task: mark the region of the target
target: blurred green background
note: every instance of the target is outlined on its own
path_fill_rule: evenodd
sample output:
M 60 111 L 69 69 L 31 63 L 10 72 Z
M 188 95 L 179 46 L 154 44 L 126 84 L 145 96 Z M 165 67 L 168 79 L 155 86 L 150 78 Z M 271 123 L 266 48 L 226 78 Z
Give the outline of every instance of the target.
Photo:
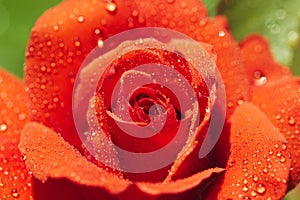
M 21 77 L 23 76 L 23 66 L 25 55 L 25 50 L 31 29 L 37 19 L 47 8 L 51 7 L 61 1 L 59 0 L 29 0 L 25 1 L 21 0 L 0 0 L 0 65 L 8 70 Z
M 210 15 L 223 14 L 227 16 L 231 29 L 237 40 L 240 40 L 250 33 L 259 33 L 265 35 L 270 40 L 272 51 L 276 60 L 281 63 L 290 67 L 295 74 L 300 74 L 300 34 L 300 0 L 220 0 L 203 0 L 208 7 Z M 25 1 L 19 0 L 0 0 L 0 65 L 21 78 L 23 75 L 23 67 L 26 44 L 29 37 L 30 31 L 33 26 L 36 19 L 47 9 L 61 1 L 59 0 L 29 0 Z M 289 193 L 285 199 L 288 200 L 300 200 L 300 187 Z

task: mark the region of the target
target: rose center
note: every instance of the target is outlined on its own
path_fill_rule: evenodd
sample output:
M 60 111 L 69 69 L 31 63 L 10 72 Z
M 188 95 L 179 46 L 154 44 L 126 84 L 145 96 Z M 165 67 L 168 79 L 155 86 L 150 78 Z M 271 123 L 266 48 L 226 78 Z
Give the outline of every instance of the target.
M 167 114 L 168 110 L 172 109 L 175 114 L 176 112 L 176 117 L 179 121 L 183 116 L 180 112 L 180 108 L 174 108 L 173 104 L 174 100 L 164 94 L 162 90 L 168 90 L 162 86 L 158 86 L 155 84 L 149 84 L 139 88 L 135 90 L 131 97 L 129 102 L 130 106 L 129 109 L 130 115 L 133 121 L 142 126 L 146 126 L 150 124 L 151 120 L 154 125 L 157 124 L 162 125 Z M 161 87 L 161 90 L 157 89 Z M 168 91 L 169 94 L 172 91 Z

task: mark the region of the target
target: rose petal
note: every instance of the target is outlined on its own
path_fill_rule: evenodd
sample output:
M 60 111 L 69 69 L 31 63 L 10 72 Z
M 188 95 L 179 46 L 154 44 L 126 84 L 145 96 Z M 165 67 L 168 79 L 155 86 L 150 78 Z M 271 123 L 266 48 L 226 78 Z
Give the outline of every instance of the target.
M 300 79 L 292 76 L 288 68 L 282 66 L 275 62 L 270 52 L 268 42 L 260 36 L 255 35 L 247 38 L 241 43 L 242 53 L 246 68 L 247 69 L 249 78 L 252 84 L 251 91 L 252 89 L 252 102 L 261 108 L 271 121 L 280 131 L 286 138 L 288 142 L 287 147 L 291 154 L 292 158 L 292 165 L 290 174 L 291 178 L 290 183 L 293 188 L 300 180 L 300 163 L 298 160 L 300 156 L 300 139 L 299 135 L 300 129 Z
M 182 1 L 172 0 L 163 1 L 159 0 L 147 0 L 145 1 L 133 0 L 133 4 L 132 6 L 134 10 L 136 10 L 140 13 L 139 18 L 143 20 L 146 26 L 153 27 L 163 27 L 175 30 L 179 30 L 184 33 L 188 33 L 196 27 L 194 26 L 202 20 L 207 20 L 208 14 L 207 10 L 205 6 L 201 1 L 195 0 L 180 0 Z
M 229 31 L 227 21 L 225 17 L 221 16 L 217 16 L 202 24 L 189 33 L 189 34 L 195 38 L 199 41 L 208 43 L 212 44 L 214 49 L 217 56 L 216 64 L 221 74 L 225 87 L 226 92 L 226 96 L 227 110 L 227 117 L 231 115 L 234 111 L 235 107 L 242 104 L 249 99 L 249 83 L 247 75 L 243 65 L 241 61 L 241 54 L 239 50 L 238 45 Z M 217 165 L 220 166 L 225 167 L 227 161 L 229 150 L 230 143 L 228 139 L 230 136 L 228 135 L 230 132 L 226 130 L 228 125 L 225 122 L 224 128 L 218 142 L 215 147 L 215 151 L 214 159 Z
M 207 135 L 208 127 L 210 119 L 210 115 L 206 115 L 199 127 L 197 129 L 196 134 L 193 135 L 195 136 L 189 139 L 189 140 L 177 157 L 177 158 L 169 171 L 169 175 L 165 178 L 165 182 L 173 181 L 176 180 L 191 176 L 199 171 L 201 171 L 206 169 L 210 166 L 211 160 L 212 162 L 211 154 L 210 154 L 205 157 L 200 159 L 199 156 L 199 152 L 204 139 Z
M 226 84 L 230 86 L 227 92 L 230 106 L 231 108 L 241 99 L 247 99 L 247 83 L 243 69 L 240 65 L 238 57 L 237 46 L 232 37 L 227 30 L 227 24 L 223 18 L 214 19 L 207 22 L 207 11 L 200 0 L 168 1 L 149 0 L 145 1 L 116 1 L 112 2 L 88 0 L 84 2 L 68 0 L 48 11 L 38 20 L 34 27 L 28 44 L 25 73 L 26 83 L 30 99 L 31 119 L 43 123 L 61 133 L 64 138 L 77 148 L 81 148 L 81 143 L 76 134 L 72 118 L 71 100 L 74 79 L 81 64 L 86 56 L 98 43 L 112 35 L 128 29 L 143 26 L 154 26 L 171 28 L 184 33 L 200 41 L 212 44 L 216 47 L 218 58 L 217 63 Z
M 266 39 L 259 35 L 251 35 L 246 38 L 242 41 L 240 45 L 242 54 L 242 58 L 252 87 L 251 90 L 255 86 L 261 86 L 269 84 L 276 82 L 280 82 L 284 79 L 288 78 L 291 74 L 290 70 L 286 67 L 282 66 L 275 61 L 270 51 L 269 45 Z M 267 77 L 266 81 L 263 77 Z
M 198 41 L 204 42 L 212 44 L 214 49 L 217 56 L 217 60 L 216 64 L 220 72 L 225 86 L 227 101 L 227 116 L 233 113 L 235 107 L 239 105 L 244 101 L 249 100 L 249 82 L 242 62 L 240 57 L 241 55 L 237 44 L 229 30 L 226 18 L 222 16 L 217 16 L 210 20 L 203 26 L 202 26 L 193 33 L 196 35 Z
M 170 183 L 153 184 L 149 183 L 137 183 L 136 185 L 98 168 L 81 156 L 79 152 L 76 150 L 50 129 L 40 124 L 33 122 L 29 122 L 25 127 L 22 133 L 20 148 L 22 153 L 27 157 L 26 162 L 27 167 L 32 171 L 36 179 L 34 183 L 35 195 L 35 199 L 41 199 L 45 200 L 50 199 L 90 199 L 120 199 L 124 200 L 129 199 L 181 199 L 185 197 L 189 198 L 194 197 L 201 188 L 207 185 L 209 179 L 224 170 L 217 168 L 211 169 L 194 175 L 189 178 Z
M 231 121 L 231 126 L 230 130 L 231 134 L 230 141 L 231 145 L 230 150 L 231 154 L 226 167 L 226 173 L 221 177 L 216 180 L 206 193 L 207 199 L 250 199 L 254 198 L 263 199 L 279 199 L 283 198 L 286 192 L 290 165 L 291 159 L 290 161 L 289 153 L 286 148 L 286 143 L 284 138 L 281 134 L 261 111 L 257 107 L 249 103 L 243 105 L 238 107 L 232 116 Z
M 67 0 L 44 13 L 38 20 L 33 28 L 28 45 L 26 56 L 25 78 L 30 100 L 29 106 L 31 111 L 30 115 L 32 120 L 43 123 L 48 126 L 53 128 L 63 136 L 66 140 L 79 149 L 81 148 L 81 142 L 77 136 L 72 116 L 72 90 L 77 71 L 88 53 L 97 46 L 98 41 L 104 40 L 110 36 L 129 29 L 129 19 L 133 19 L 131 23 L 135 23 L 137 28 L 140 24 L 137 19 L 132 17 L 132 12 L 129 6 L 132 3 L 128 1 L 117 0 L 112 3 L 108 1 L 101 1 L 87 0 L 84 2 L 77 0 Z
M 171 28 L 187 35 L 200 42 L 211 44 L 217 56 L 216 64 L 220 72 L 226 89 L 227 107 L 227 116 L 230 116 L 236 106 L 241 104 L 245 101 L 249 99 L 249 83 L 247 75 L 240 58 L 241 56 L 238 45 L 229 31 L 227 22 L 225 17 L 219 16 L 212 19 L 203 18 L 198 22 L 188 26 L 176 26 Z M 226 160 L 224 154 L 228 154 L 229 145 L 227 132 L 225 130 L 218 141 L 216 148 L 221 150 L 216 152 L 222 152 L 222 153 L 215 155 L 215 159 L 222 167 Z M 145 15 L 145 20 L 146 26 L 161 26 L 170 28 L 169 25 L 164 23 L 164 15 L 159 12 L 157 12 L 158 17 L 153 20 L 153 16 L 149 15 Z M 145 13 L 149 13 L 152 9 L 152 5 L 147 6 L 140 6 L 144 9 Z M 138 2 L 136 6 L 139 6 Z
M 25 105 L 26 100 L 24 88 L 24 84 L 20 80 L 4 71 L 0 67 L 0 199 L 9 199 L 18 198 L 23 200 L 32 199 L 31 182 L 31 176 L 27 170 L 25 164 L 18 148 L 20 137 L 20 133 L 27 120 L 28 111 Z
M 183 179 L 178 180 L 174 182 L 164 183 L 158 183 L 154 184 L 150 183 L 137 183 L 137 185 L 142 192 L 149 193 L 150 199 L 161 200 L 172 200 L 193 199 L 197 199 L 202 191 L 216 175 L 222 173 L 224 169 L 218 168 L 213 168 L 200 172 L 190 177 Z
M 228 102 L 228 114 L 231 114 L 235 107 L 243 100 L 248 100 L 248 95 L 249 85 L 245 71 L 245 70 L 240 60 L 240 53 L 238 49 L 238 45 L 229 31 L 227 21 L 225 17 L 219 16 L 209 19 L 207 17 L 207 12 L 202 3 L 198 0 L 198 5 L 195 3 L 190 3 L 193 1 L 174 1 L 173 6 L 177 5 L 182 7 L 184 13 L 181 17 L 181 12 L 173 12 L 175 16 L 179 14 L 180 18 L 172 16 L 173 7 L 167 8 L 161 5 L 161 1 L 157 0 L 151 1 L 143 1 L 137 0 L 136 2 L 137 10 L 141 11 L 145 21 L 146 26 L 155 27 L 163 27 L 172 29 L 183 33 L 200 42 L 212 44 L 217 56 L 217 66 L 222 76 L 224 83 L 226 86 L 226 91 Z M 198 16 L 198 12 L 200 12 L 200 16 Z M 160 9 L 158 12 L 157 8 Z
M 33 122 L 28 122 L 24 128 L 21 137 L 21 141 L 19 147 L 21 151 L 27 158 L 25 162 L 27 167 L 33 174 L 36 179 L 46 184 L 44 185 L 36 181 L 38 184 L 38 189 L 35 193 L 35 197 L 39 197 L 42 199 L 49 195 L 48 199 L 57 199 L 51 197 L 56 197 L 59 199 L 65 199 L 60 193 L 51 195 L 47 193 L 44 194 L 40 191 L 60 191 L 60 185 L 67 185 L 66 189 L 71 189 L 65 194 L 69 197 L 76 199 L 81 192 L 80 186 L 87 187 L 98 187 L 99 193 L 104 194 L 108 192 L 112 194 L 122 193 L 131 184 L 115 175 L 112 175 L 98 167 L 87 161 L 76 149 L 66 142 L 52 130 L 40 124 Z M 55 185 L 51 183 L 55 181 Z M 48 188 L 47 186 L 52 186 Z

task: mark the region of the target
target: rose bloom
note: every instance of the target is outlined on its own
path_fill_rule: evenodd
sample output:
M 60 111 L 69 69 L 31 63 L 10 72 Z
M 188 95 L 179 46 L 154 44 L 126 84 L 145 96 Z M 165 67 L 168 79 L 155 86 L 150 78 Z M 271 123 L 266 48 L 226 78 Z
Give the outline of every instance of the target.
M 286 193 L 297 185 L 300 179 L 299 145 L 300 107 L 300 80 L 292 75 L 289 69 L 276 63 L 272 57 L 267 40 L 258 35 L 248 36 L 239 45 L 231 34 L 224 16 L 209 18 L 205 6 L 198 0 L 143 0 L 94 1 L 66 0 L 44 13 L 38 20 L 32 30 L 26 54 L 25 83 L 0 69 L 0 199 L 98 199 L 108 200 L 123 199 L 181 199 L 282 199 Z M 101 66 L 104 72 L 96 84 L 96 91 L 92 99 L 84 100 L 84 90 L 72 96 L 76 78 L 78 74 L 84 83 L 90 82 L 97 70 L 87 63 L 85 70 L 79 71 L 81 65 L 95 47 L 102 47 L 105 40 L 121 32 L 139 27 L 162 27 L 180 32 L 194 39 L 205 52 L 205 58 L 210 62 L 201 61 L 205 69 L 210 69 L 209 62 L 216 63 L 226 90 L 226 111 L 217 106 L 217 113 L 224 113 L 225 120 L 221 135 L 213 149 L 203 157 L 199 157 L 199 151 L 205 139 L 210 136 L 209 125 L 212 119 L 213 98 L 218 98 L 218 92 L 211 94 L 211 89 L 192 65 L 179 54 L 155 47 L 146 47 L 142 49 L 132 49 L 121 56 L 111 56 L 123 46 L 115 46 L 110 53 L 110 61 L 105 66 Z M 187 106 L 180 107 L 174 91 L 154 84 L 144 85 L 133 93 L 128 103 L 119 105 L 111 101 L 113 89 L 119 80 L 127 80 L 126 75 L 132 68 L 148 63 L 155 63 L 177 71 L 190 83 L 200 104 L 194 108 Z M 161 168 L 152 171 L 137 173 L 121 170 L 126 160 L 111 143 L 133 153 L 145 153 L 157 150 L 170 143 L 177 133 L 180 123 L 184 130 L 170 152 L 175 157 L 174 161 Z M 162 114 L 166 117 L 164 126 L 157 135 L 147 138 L 136 138 L 128 135 L 117 126 L 127 124 L 124 119 L 119 119 L 112 107 L 129 109 L 132 123 L 144 127 L 153 119 L 154 123 L 160 123 Z M 79 99 L 79 108 L 85 100 L 89 105 L 78 112 L 87 122 L 86 141 L 82 141 L 73 118 L 73 99 Z M 99 152 L 95 156 L 83 143 L 92 144 L 92 150 Z M 175 84 L 179 92 L 186 93 L 185 88 Z M 100 159 L 105 153 L 109 165 Z M 154 111 L 150 109 L 152 105 L 161 105 Z M 193 116 L 199 114 L 199 118 L 195 125 Z M 142 73 L 141 78 L 146 79 L 148 73 Z M 184 127 L 194 123 L 194 129 Z M 152 162 L 139 164 L 151 166 Z M 130 84 L 123 87 L 130 89 Z M 97 126 L 101 124 L 101 132 Z M 108 142 L 102 138 L 109 138 Z

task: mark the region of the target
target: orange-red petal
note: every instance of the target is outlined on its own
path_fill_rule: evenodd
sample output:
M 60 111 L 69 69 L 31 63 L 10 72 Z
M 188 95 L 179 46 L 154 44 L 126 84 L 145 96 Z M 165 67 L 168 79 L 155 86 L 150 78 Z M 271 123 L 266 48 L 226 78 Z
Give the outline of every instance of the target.
M 28 90 L 28 95 L 30 99 L 31 119 L 53 128 L 58 132 L 68 141 L 77 148 L 81 149 L 81 143 L 77 135 L 72 118 L 72 95 L 73 83 L 76 77 L 77 72 L 85 57 L 92 49 L 96 47 L 99 41 L 104 40 L 113 35 L 129 29 L 148 25 L 144 22 L 155 19 L 146 19 L 147 9 L 138 8 L 135 4 L 141 5 L 146 2 L 151 4 L 151 8 L 156 8 L 153 5 L 154 1 L 137 1 L 139 2 L 117 0 L 112 2 L 108 1 L 100 1 L 88 0 L 84 2 L 77 0 L 66 0 L 57 6 L 49 10 L 40 17 L 33 28 L 28 45 L 26 62 L 25 75 L 26 83 Z M 165 2 L 157 1 L 159 9 L 164 10 L 164 18 L 172 18 L 172 24 L 179 19 L 183 19 L 182 23 L 186 28 L 193 23 L 197 23 L 202 17 L 208 15 L 202 3 L 197 0 L 186 0 L 184 1 Z M 176 15 L 176 19 L 172 16 L 168 15 Z M 151 10 L 158 12 L 156 9 Z
M 144 17 L 145 23 L 146 26 L 157 27 L 163 27 L 172 29 L 184 33 L 197 41 L 212 44 L 217 56 L 217 66 L 222 76 L 224 83 L 226 86 L 226 91 L 228 102 L 228 111 L 230 115 L 233 110 L 241 100 L 248 100 L 248 95 L 249 85 L 245 70 L 240 59 L 240 52 L 237 43 L 229 30 L 226 18 L 222 16 L 218 16 L 208 20 L 207 11 L 201 1 L 197 3 L 190 1 L 173 1 L 172 6 L 161 5 L 161 0 L 147 1 L 136 0 L 136 7 Z M 174 9 L 175 6 L 182 7 L 182 11 Z M 179 18 L 175 16 L 184 15 Z M 158 7 L 161 10 L 157 10 Z
M 25 127 L 22 133 L 20 148 L 22 153 L 27 157 L 26 162 L 27 167 L 31 170 L 35 178 L 34 185 L 34 194 L 36 199 L 41 199 L 45 200 L 50 199 L 90 199 L 120 199 L 124 200 L 128 199 L 132 200 L 160 199 L 189 199 L 197 197 L 202 188 L 208 184 L 209 180 L 217 174 L 222 172 L 223 170 L 219 168 L 210 169 L 194 175 L 186 179 L 179 180 L 171 183 L 132 183 L 117 176 L 109 173 L 97 167 L 88 161 L 75 149 L 62 139 L 63 138 L 50 129 L 40 124 L 33 122 L 29 122 Z
M 226 172 L 223 177 L 219 177 L 206 193 L 208 199 L 269 199 L 279 199 L 283 198 L 286 192 L 290 165 L 291 160 L 287 148 L 285 139 L 282 135 L 269 120 L 265 114 L 254 105 L 250 103 L 246 103 L 243 105 L 238 107 L 235 111 L 230 120 L 231 125 L 230 130 L 230 150 L 231 154 L 227 163 Z
M 30 101 L 29 106 L 31 111 L 30 116 L 31 120 L 40 122 L 54 129 L 58 132 L 70 143 L 79 149 L 81 148 L 81 142 L 78 136 L 74 125 L 72 113 L 72 94 L 74 82 L 78 70 L 86 56 L 91 50 L 97 46 L 98 41 L 104 40 L 110 36 L 129 29 L 129 21 L 138 24 L 136 18 L 132 17 L 132 11 L 129 6 L 130 1 L 116 0 L 115 2 L 87 0 L 83 2 L 79 0 L 67 0 L 62 2 L 57 6 L 44 13 L 38 20 L 33 28 L 28 45 L 26 57 L 25 78 L 28 94 Z M 129 20 L 131 16 L 133 20 Z
M 24 200 L 31 199 L 31 176 L 27 170 L 25 164 L 18 148 L 18 146 L 20 139 L 20 133 L 27 120 L 26 96 L 23 82 L 17 78 L 9 74 L 0 68 L 0 199 L 12 199 L 16 198 Z
M 280 131 L 284 135 L 288 142 L 287 147 L 291 154 L 292 159 L 292 163 L 290 175 L 290 186 L 293 187 L 299 183 L 300 179 L 300 161 L 299 163 L 300 152 L 300 79 L 296 77 L 293 77 L 291 73 L 287 67 L 284 67 L 275 62 L 271 54 L 268 43 L 265 39 L 260 36 L 254 35 L 247 38 L 241 43 L 242 53 L 245 65 L 248 72 L 249 79 L 251 80 L 251 101 L 255 104 L 260 107 L 270 120 Z
M 217 56 L 217 60 L 216 63 L 222 77 L 225 87 L 227 99 L 227 116 L 233 113 L 234 108 L 243 102 L 249 99 L 249 83 L 245 69 L 241 60 L 241 53 L 238 47 L 237 43 L 229 30 L 227 21 L 224 16 L 218 16 L 210 19 L 204 27 L 194 32 L 199 36 L 200 34 L 202 39 L 197 40 L 212 44 Z
M 182 32 L 199 41 L 214 45 L 218 57 L 217 64 L 226 85 L 227 95 L 230 113 L 240 100 L 248 98 L 248 84 L 244 70 L 239 60 L 239 53 L 236 43 L 228 30 L 227 23 L 222 16 L 208 21 L 206 7 L 198 0 L 170 1 L 117 1 L 112 2 L 88 0 L 84 2 L 77 0 L 67 0 L 46 12 L 37 22 L 34 27 L 28 44 L 25 73 L 26 84 L 30 101 L 31 119 L 53 128 L 75 147 L 81 148 L 81 143 L 77 135 L 72 118 L 72 92 L 74 79 L 81 64 L 88 53 L 97 46 L 98 40 L 104 40 L 113 35 L 128 29 L 146 26 L 167 27 Z

